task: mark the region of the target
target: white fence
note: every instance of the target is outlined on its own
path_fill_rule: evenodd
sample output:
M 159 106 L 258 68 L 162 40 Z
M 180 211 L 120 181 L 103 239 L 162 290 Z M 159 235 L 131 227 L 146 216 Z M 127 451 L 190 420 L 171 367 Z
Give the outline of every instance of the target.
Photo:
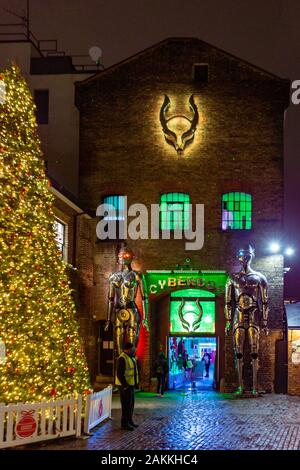
M 20 403 L 6 405 L 0 402 L 0 449 L 63 437 L 75 435 L 74 436 L 79 437 L 82 433 L 82 396 L 75 398 L 67 398 L 59 400 L 54 400 L 25 404 Z M 87 433 L 94 427 L 107 418 L 111 418 L 112 398 L 112 386 L 110 386 L 99 392 L 87 395 L 86 401 L 84 421 L 84 432 Z
M 86 409 L 84 425 L 84 432 L 88 434 L 91 429 L 96 426 L 104 420 L 111 417 L 112 399 L 112 387 L 111 385 L 99 392 L 97 392 L 87 396 Z
M 81 430 L 82 399 L 80 395 L 78 398 L 66 398 L 61 400 L 47 401 L 25 404 L 0 404 L 0 448 L 9 447 L 26 444 L 62 437 L 76 435 L 74 436 L 81 436 Z

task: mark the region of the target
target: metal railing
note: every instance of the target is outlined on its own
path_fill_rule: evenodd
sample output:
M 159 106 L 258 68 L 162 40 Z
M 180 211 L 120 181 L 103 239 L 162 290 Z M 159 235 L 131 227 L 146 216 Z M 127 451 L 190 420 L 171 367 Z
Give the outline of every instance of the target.
M 15 42 L 29 42 L 36 48 L 42 58 L 51 57 L 63 57 L 67 56 L 65 52 L 58 49 L 58 43 L 56 39 L 43 39 L 41 40 L 37 39 L 27 26 L 27 22 L 22 22 L 18 23 L 0 23 L 0 43 Z M 77 55 L 70 55 L 75 72 L 94 73 L 105 68 L 100 64 L 96 64 L 93 62 L 88 54 L 81 54 Z

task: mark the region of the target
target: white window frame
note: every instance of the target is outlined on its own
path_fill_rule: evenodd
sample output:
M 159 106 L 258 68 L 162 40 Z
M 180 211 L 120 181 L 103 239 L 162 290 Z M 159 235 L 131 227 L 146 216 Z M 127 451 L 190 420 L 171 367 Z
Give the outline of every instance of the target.
M 60 242 L 58 240 L 58 233 L 56 230 L 56 241 L 59 248 L 62 246 L 63 247 L 62 254 L 62 258 L 67 264 L 68 256 L 68 224 L 64 221 L 59 218 L 60 217 L 55 216 L 55 222 L 62 225 L 64 228 L 63 238 L 63 242 L 61 245 Z

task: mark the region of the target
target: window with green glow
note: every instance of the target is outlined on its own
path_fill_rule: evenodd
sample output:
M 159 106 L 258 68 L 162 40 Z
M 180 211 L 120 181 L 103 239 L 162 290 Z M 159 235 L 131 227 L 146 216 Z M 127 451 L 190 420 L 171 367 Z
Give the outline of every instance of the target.
M 190 194 L 178 193 L 167 193 L 161 195 L 160 202 L 160 230 L 180 230 L 189 229 L 190 225 L 190 212 L 189 214 Z
M 212 293 L 204 290 L 196 289 L 187 289 L 174 292 L 171 293 L 170 304 L 170 334 L 207 333 L 215 334 L 215 295 Z M 184 305 L 182 309 L 182 316 L 180 319 L 180 307 L 182 303 L 183 298 Z M 196 301 L 198 299 L 201 307 L 200 311 Z M 201 322 L 198 321 L 201 315 L 202 312 Z
M 247 230 L 251 229 L 252 225 L 252 196 L 249 194 L 241 192 L 230 192 L 232 193 L 222 194 L 222 230 Z
M 113 239 L 121 240 L 124 239 L 125 212 L 126 210 L 125 206 L 126 204 L 126 196 L 122 195 L 108 195 L 103 197 L 103 204 L 107 204 L 111 206 L 110 211 L 102 218 L 110 223 L 112 220 L 115 225 L 115 229 L 116 233 Z M 112 239 L 110 236 L 108 239 Z
M 120 221 L 125 220 L 124 207 L 125 209 L 125 196 L 123 195 L 112 195 L 108 196 L 103 197 L 103 203 L 111 205 L 114 209 L 115 210 L 115 214 L 114 215 L 110 214 L 105 216 L 104 219 L 107 220 L 115 220 Z

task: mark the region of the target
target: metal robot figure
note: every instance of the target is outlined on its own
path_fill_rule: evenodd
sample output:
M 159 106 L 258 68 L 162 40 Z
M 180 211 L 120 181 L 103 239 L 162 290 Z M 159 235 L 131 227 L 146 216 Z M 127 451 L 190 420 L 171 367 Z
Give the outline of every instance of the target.
M 261 329 L 268 335 L 267 324 L 269 311 L 268 304 L 268 286 L 266 277 L 262 274 L 251 269 L 251 262 L 254 257 L 254 250 L 249 244 L 248 248 L 238 250 L 238 258 L 242 268 L 240 272 L 233 274 L 227 283 L 225 293 L 225 316 L 227 321 L 226 326 L 226 332 L 230 331 L 232 316 L 233 318 L 233 337 L 239 385 L 237 393 L 241 395 L 244 391 L 243 386 L 243 367 L 244 345 L 247 333 L 251 352 L 253 380 L 252 394 L 257 395 L 258 391 L 257 383 L 258 359 L 260 333 Z
M 114 327 L 115 331 L 116 349 L 118 356 L 120 355 L 124 342 L 128 341 L 137 346 L 141 320 L 148 331 L 148 323 L 147 306 L 143 283 L 142 279 L 140 274 L 132 269 L 131 264 L 134 258 L 134 253 L 126 247 L 119 252 L 118 258 L 122 268 L 121 270 L 111 274 L 109 280 L 109 291 L 108 300 L 107 319 L 105 329 L 107 331 L 112 320 L 113 313 L 115 313 Z M 142 318 L 135 302 L 138 287 L 140 287 L 142 295 Z

